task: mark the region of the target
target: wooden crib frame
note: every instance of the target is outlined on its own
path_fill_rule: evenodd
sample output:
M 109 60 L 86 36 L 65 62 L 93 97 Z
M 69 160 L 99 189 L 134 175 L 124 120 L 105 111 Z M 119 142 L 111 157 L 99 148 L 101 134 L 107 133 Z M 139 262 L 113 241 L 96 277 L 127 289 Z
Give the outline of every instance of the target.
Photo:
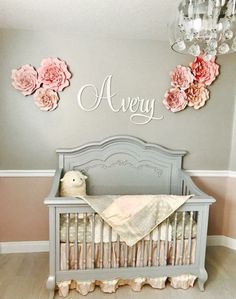
M 150 277 L 175 276 L 190 273 L 197 276 L 199 288 L 202 292 L 208 276 L 205 267 L 205 260 L 209 207 L 215 200 L 201 191 L 193 182 L 190 177 L 182 168 L 182 161 L 187 152 L 167 149 L 155 144 L 146 143 L 138 138 L 127 136 L 114 136 L 99 142 L 93 142 L 77 148 L 56 150 L 59 155 L 59 167 L 54 176 L 51 192 L 44 202 L 49 208 L 49 237 L 50 243 L 49 266 L 49 276 L 47 282 L 47 287 L 49 291 L 49 298 L 54 298 L 54 292 L 57 282 L 68 280 L 107 280 L 119 277 L 126 279 L 138 277 Z M 186 265 L 173 265 L 160 266 L 109 268 L 77 270 L 60 270 L 60 248 L 59 219 L 61 213 L 95 213 L 82 199 L 69 197 L 59 197 L 60 179 L 67 170 L 82 170 L 88 177 L 87 194 L 173 194 L 180 195 L 195 194 L 178 211 L 183 213 L 187 211 L 197 214 L 197 230 L 195 263 Z

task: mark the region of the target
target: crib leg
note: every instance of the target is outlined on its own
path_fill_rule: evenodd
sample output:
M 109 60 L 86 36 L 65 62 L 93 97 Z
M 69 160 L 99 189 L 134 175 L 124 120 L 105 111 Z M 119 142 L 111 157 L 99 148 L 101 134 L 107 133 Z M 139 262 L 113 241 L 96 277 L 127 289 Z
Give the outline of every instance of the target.
M 51 276 L 49 276 L 47 281 L 46 286 L 49 292 L 49 299 L 53 299 L 54 298 L 55 288 L 55 277 Z
M 55 292 L 53 291 L 49 291 L 49 297 L 47 298 L 51 299 L 54 299 Z
M 206 270 L 204 269 L 202 269 L 199 271 L 198 284 L 200 291 L 204 291 L 205 290 L 204 285 L 208 278 L 208 275 Z

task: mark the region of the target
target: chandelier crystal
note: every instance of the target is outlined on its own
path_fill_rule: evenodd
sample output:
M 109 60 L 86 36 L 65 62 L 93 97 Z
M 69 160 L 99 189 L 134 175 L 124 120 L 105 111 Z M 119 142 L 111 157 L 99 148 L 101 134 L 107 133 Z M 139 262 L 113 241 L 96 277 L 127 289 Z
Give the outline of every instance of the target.
M 177 52 L 185 54 L 189 54 L 194 56 L 198 56 L 202 53 L 205 60 L 210 60 L 213 56 L 235 52 L 236 52 L 236 0 L 182 0 L 178 7 L 178 12 L 173 22 L 169 26 L 169 37 L 172 49 Z

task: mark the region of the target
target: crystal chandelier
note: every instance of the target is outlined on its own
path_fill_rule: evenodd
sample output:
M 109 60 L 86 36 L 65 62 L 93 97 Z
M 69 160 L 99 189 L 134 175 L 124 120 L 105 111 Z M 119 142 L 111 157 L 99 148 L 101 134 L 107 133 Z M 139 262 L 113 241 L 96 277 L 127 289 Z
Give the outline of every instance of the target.
M 236 0 L 183 0 L 179 3 L 177 16 L 175 16 L 175 20 L 169 25 L 169 37 L 172 49 L 177 52 L 185 54 L 189 54 L 194 56 L 198 56 L 202 53 L 205 60 L 209 60 L 213 57 L 219 54 L 224 54 L 236 52 Z

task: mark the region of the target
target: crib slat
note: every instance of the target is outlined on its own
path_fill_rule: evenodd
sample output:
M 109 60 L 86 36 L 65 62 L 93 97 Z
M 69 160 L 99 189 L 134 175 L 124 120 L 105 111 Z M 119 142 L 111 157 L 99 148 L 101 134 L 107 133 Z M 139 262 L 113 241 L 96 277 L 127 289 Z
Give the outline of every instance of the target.
M 87 232 L 87 213 L 84 213 L 83 216 L 83 248 L 82 257 L 83 265 L 83 269 L 86 269 L 86 263 L 87 247 L 86 249 L 87 245 L 85 244 L 87 244 L 86 240 Z
M 119 264 L 120 254 L 120 237 L 117 233 L 116 249 L 116 267 L 119 268 Z
M 165 244 L 164 259 L 164 264 L 167 265 L 167 261 L 168 249 L 168 239 L 169 223 L 169 218 L 167 218 L 165 222 L 166 226 L 165 237 Z
M 171 256 L 172 261 L 172 265 L 175 265 L 176 251 L 176 241 L 177 225 L 177 220 L 178 212 L 175 213 L 174 221 L 173 236 L 172 254 L 172 258 Z
M 149 245 L 148 250 L 149 248 L 148 259 L 148 266 L 151 267 L 152 265 L 152 237 L 153 233 L 152 231 L 149 235 Z
M 101 224 L 100 229 L 101 227 L 100 232 L 100 268 L 103 268 L 103 235 L 104 223 L 102 218 L 100 218 Z
M 126 268 L 128 264 L 128 247 L 126 243 L 124 245 L 125 249 L 124 247 L 125 253 L 124 267 Z
M 109 247 L 108 252 L 109 250 L 108 255 L 108 267 L 111 268 L 111 264 L 112 250 L 111 242 L 112 240 L 112 228 L 113 227 L 109 226 Z
M 141 267 L 145 266 L 144 265 L 144 239 L 142 239 L 141 242 Z
M 132 267 L 135 267 L 136 265 L 136 244 L 134 244 L 132 248 Z
M 181 238 L 180 253 L 180 258 L 179 256 L 180 265 L 184 264 L 183 263 L 183 256 L 184 244 L 184 240 L 185 230 L 184 232 L 185 224 L 185 216 L 186 212 L 184 212 L 186 211 L 182 212 L 182 233 Z
M 188 188 L 186 184 L 185 188 L 185 192 L 184 195 L 187 195 L 188 193 Z
M 95 213 L 93 213 L 91 219 L 92 224 L 91 227 L 92 230 L 91 235 L 91 266 L 92 270 L 94 268 L 95 258 Z
M 193 211 L 190 212 L 190 217 L 189 232 L 188 242 L 187 257 L 187 264 L 190 264 L 191 258 L 191 249 L 192 237 L 192 233 L 193 217 Z
M 69 258 L 69 233 L 70 219 L 70 215 L 68 212 L 66 215 L 66 269 L 69 270 L 69 261 L 70 263 Z
M 78 213 L 76 213 L 74 214 L 75 220 L 75 234 L 74 249 L 74 257 L 75 261 L 74 262 L 75 266 L 74 267 L 76 271 L 78 268 Z
M 156 255 L 157 266 L 159 266 L 160 260 L 160 228 L 158 225 L 157 230 L 158 230 L 157 243 L 157 248 L 156 253 L 157 257 Z

